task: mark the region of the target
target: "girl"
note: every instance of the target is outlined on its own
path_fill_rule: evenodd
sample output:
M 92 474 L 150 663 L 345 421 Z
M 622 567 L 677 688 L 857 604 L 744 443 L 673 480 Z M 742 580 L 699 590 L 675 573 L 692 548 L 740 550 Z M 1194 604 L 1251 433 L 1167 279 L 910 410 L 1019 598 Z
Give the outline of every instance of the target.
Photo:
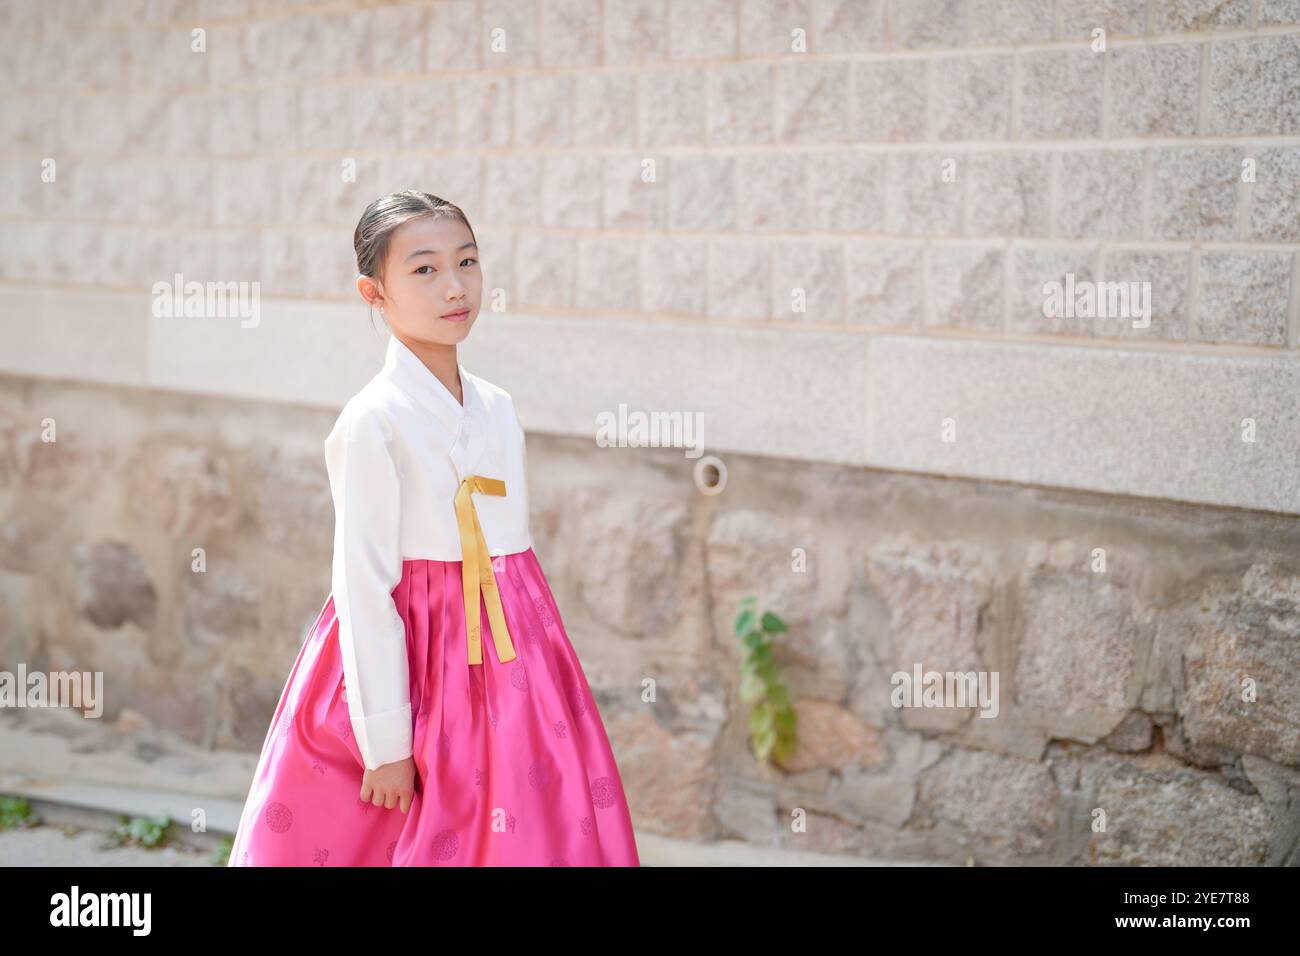
M 479 314 L 482 278 L 474 234 L 460 208 L 429 193 L 409 190 L 383 196 L 365 209 L 354 234 L 360 296 L 383 312 L 392 333 L 383 367 L 344 407 L 323 445 L 336 517 L 331 592 L 298 654 L 265 740 L 229 859 L 232 866 L 309 865 L 639 866 L 637 847 L 621 781 L 604 725 L 533 548 L 528 521 L 525 440 L 510 393 L 461 367 L 456 354 Z

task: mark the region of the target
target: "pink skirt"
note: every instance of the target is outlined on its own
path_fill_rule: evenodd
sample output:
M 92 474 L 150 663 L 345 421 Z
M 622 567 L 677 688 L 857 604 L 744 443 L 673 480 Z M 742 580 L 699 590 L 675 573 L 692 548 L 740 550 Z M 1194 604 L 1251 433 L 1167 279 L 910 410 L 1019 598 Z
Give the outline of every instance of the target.
M 415 794 L 407 814 L 359 800 L 364 763 L 352 734 L 332 593 L 326 601 L 293 666 L 266 737 L 230 855 L 230 866 L 640 866 L 635 837 L 620 776 L 599 711 L 532 548 L 491 559 L 516 659 L 499 663 L 485 606 L 481 608 L 483 664 L 468 665 L 460 561 L 407 560 L 392 597 L 406 624 L 416 772 Z

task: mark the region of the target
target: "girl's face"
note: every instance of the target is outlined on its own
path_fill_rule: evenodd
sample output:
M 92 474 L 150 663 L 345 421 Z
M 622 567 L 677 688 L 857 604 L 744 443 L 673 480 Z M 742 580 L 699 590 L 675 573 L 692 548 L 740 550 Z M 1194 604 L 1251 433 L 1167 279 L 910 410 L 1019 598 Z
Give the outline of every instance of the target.
M 363 297 L 377 307 L 381 307 L 390 329 L 406 338 L 454 346 L 466 338 L 478 314 L 481 300 L 482 278 L 477 248 L 467 227 L 456 219 L 422 217 L 397 227 L 390 239 L 382 284 L 363 276 L 358 278 L 358 288 Z

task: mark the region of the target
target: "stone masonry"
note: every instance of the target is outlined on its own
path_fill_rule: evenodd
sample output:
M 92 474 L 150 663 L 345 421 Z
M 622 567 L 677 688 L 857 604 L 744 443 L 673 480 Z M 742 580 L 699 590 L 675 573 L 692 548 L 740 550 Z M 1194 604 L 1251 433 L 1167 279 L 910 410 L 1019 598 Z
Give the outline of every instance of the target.
M 1295 445 L 1300 395 L 1279 386 L 1300 364 L 1300 10 L 1297 0 L 276 0 L 24 0 L 0 6 L 0 330 L 0 668 L 104 670 L 109 724 L 126 709 L 201 746 L 258 751 L 297 649 L 328 595 L 333 518 L 320 443 L 338 411 L 332 338 L 286 333 L 288 306 L 362 325 L 350 235 L 365 204 L 392 188 L 423 187 L 463 206 L 482 244 L 491 296 L 529 318 L 497 380 L 517 396 L 528 435 L 533 537 L 614 744 L 638 829 L 696 841 L 738 837 L 759 846 L 960 864 L 1300 864 L 1300 503 Z M 727 461 L 725 493 L 701 495 L 679 450 L 597 447 L 562 367 L 532 368 L 562 327 L 572 364 L 590 347 L 597 370 L 630 342 L 708 341 L 679 372 L 684 383 L 731 371 L 760 333 L 782 335 L 787 355 L 731 413 L 772 444 L 709 448 Z M 798 712 L 799 749 L 788 767 L 760 766 L 750 751 L 732 620 L 748 593 L 790 624 L 775 652 Z M 146 292 L 176 274 L 259 283 L 270 332 L 246 337 L 276 370 L 259 378 L 237 350 L 211 351 L 148 315 Z M 1091 444 L 1109 394 L 1073 417 L 1067 387 L 1086 366 L 1101 389 L 1123 370 L 1149 369 L 1149 397 L 1191 368 L 1157 418 L 1206 422 L 1209 443 Z M 1022 411 L 962 420 L 962 458 L 935 441 L 926 397 L 905 394 L 928 363 L 943 386 L 963 350 L 1015 345 L 1018 366 L 968 364 L 987 396 L 1023 388 Z M 913 669 L 998 674 L 1000 711 L 893 706 L 890 676 Z M 1066 279 L 1150 283 L 1150 326 L 1115 315 L 1046 314 L 1044 285 Z M 870 452 L 828 450 L 805 438 L 819 423 L 765 432 L 749 397 L 869 425 Z M 850 380 L 802 357 L 830 333 L 906 374 Z M 1246 447 L 1237 432 L 1268 394 L 1259 443 Z M 600 407 L 632 385 L 609 372 Z M 199 363 L 202 385 L 175 369 L 177 355 Z M 58 422 L 58 442 L 40 441 L 44 421 Z

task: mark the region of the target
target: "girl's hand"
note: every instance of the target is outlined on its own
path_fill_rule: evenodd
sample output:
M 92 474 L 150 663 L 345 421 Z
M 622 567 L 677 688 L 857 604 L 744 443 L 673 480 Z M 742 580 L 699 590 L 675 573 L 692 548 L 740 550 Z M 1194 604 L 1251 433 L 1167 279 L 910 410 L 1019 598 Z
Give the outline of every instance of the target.
M 413 757 L 408 757 L 402 760 L 382 765 L 375 770 L 364 770 L 359 799 L 371 803 L 375 806 L 391 809 L 398 805 L 404 815 L 412 803 L 416 770 Z

